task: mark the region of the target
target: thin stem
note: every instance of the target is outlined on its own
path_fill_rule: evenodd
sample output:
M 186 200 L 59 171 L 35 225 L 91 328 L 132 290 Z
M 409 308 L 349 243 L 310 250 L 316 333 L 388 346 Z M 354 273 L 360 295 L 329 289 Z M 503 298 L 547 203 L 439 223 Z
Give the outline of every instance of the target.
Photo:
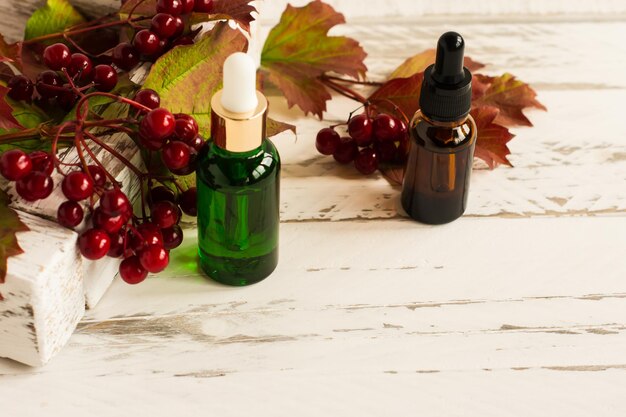
M 147 18 L 141 17 L 136 18 L 128 19 L 113 21 L 114 22 L 103 23 L 93 26 L 83 27 L 76 29 L 71 29 L 56 33 L 45 35 L 27 40 L 23 42 L 23 45 L 27 45 L 35 43 L 39 43 L 43 41 L 54 39 L 67 36 L 72 36 L 96 30 L 101 29 L 129 24 L 130 24 L 136 21 L 144 20 Z
M 325 74 L 320 77 L 323 79 L 331 80 L 345 83 L 357 85 L 372 86 L 380 87 L 381 86 L 385 84 L 381 82 L 371 81 L 362 81 L 350 79 L 347 79 L 335 76 Z
M 369 103 L 367 99 L 358 93 L 354 91 L 349 88 L 339 84 L 329 79 L 321 78 L 320 79 L 326 86 L 339 93 L 351 99 L 359 102 L 363 104 Z
M 101 147 L 106 150 L 121 161 L 123 163 L 136 175 L 143 178 L 144 173 L 142 172 L 125 157 L 117 151 L 101 140 L 96 136 L 85 130 L 85 135 L 87 136 L 94 142 Z

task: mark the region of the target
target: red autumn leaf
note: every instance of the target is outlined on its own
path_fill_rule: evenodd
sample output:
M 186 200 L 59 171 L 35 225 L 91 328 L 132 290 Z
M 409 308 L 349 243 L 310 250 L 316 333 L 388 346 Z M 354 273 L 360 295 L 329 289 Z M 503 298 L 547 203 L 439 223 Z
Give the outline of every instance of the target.
M 397 78 L 389 80 L 369 97 L 369 101 L 380 109 L 399 115 L 396 107 L 410 120 L 419 108 L 419 100 L 423 76 L 423 71 L 407 78 Z
M 7 44 L 1 33 L 0 35 L 0 62 L 10 62 L 14 65 L 19 69 L 21 68 L 21 55 L 22 43 L 18 42 L 13 44 Z
M 380 167 L 380 171 L 390 184 L 393 185 L 401 186 L 403 182 L 404 172 L 404 166 L 398 165 L 386 165 Z
M 475 152 L 475 157 L 479 158 L 486 162 L 491 170 L 499 164 L 512 165 L 507 157 L 510 153 L 507 143 L 514 137 L 507 128 L 494 122 L 498 119 L 499 111 L 497 108 L 490 106 L 475 107 L 470 113 L 476 122 L 478 134 Z
M 331 97 L 319 78 L 328 71 L 356 78 L 363 77 L 367 69 L 363 61 L 366 54 L 358 42 L 351 38 L 340 36 L 328 36 L 328 31 L 336 25 L 345 23 L 344 16 L 323 2 L 317 0 L 299 8 L 288 5 L 279 22 L 270 32 L 264 46 L 261 59 L 262 66 L 267 70 L 269 81 L 278 87 L 287 99 L 289 107 L 296 105 L 302 109 L 305 114 L 312 113 L 321 118 L 326 108 L 326 103 Z
M 0 284 L 4 283 L 7 271 L 7 261 L 9 257 L 19 255 L 23 252 L 16 238 L 16 232 L 28 231 L 29 229 L 20 219 L 14 210 L 8 207 L 9 199 L 5 192 L 0 190 Z
M 544 110 L 547 108 L 536 99 L 536 92 L 527 84 L 517 79 L 508 72 L 498 77 L 491 77 L 478 74 L 474 75 L 473 88 L 478 87 L 474 95 L 473 107 L 488 106 L 493 106 L 500 110 L 495 121 L 500 124 L 508 126 L 522 125 L 527 126 L 532 126 L 531 122 L 522 112 L 523 108 L 532 107 Z
M 23 128 L 13 115 L 13 109 L 7 102 L 5 98 L 10 89 L 0 84 L 0 129 L 10 130 L 11 129 L 23 129 Z
M 251 13 L 256 12 L 255 7 L 250 4 L 253 0 L 214 0 L 213 3 L 212 13 L 193 13 L 190 18 L 190 23 L 193 24 L 219 20 L 233 20 L 237 22 L 249 32 L 250 28 L 250 24 L 254 19 Z M 121 7 L 119 12 L 121 16 L 126 17 L 132 12 L 132 16 L 153 16 L 156 12 L 156 5 L 158 0 L 127 0 Z
M 417 73 L 425 71 L 425 70 L 429 65 L 434 64 L 436 56 L 436 49 L 428 49 L 406 60 L 390 75 L 389 79 L 398 78 L 404 78 L 409 77 Z M 469 57 L 466 56 L 464 60 L 464 65 L 472 72 L 473 72 L 484 67 L 485 65 L 479 62 L 473 60 Z

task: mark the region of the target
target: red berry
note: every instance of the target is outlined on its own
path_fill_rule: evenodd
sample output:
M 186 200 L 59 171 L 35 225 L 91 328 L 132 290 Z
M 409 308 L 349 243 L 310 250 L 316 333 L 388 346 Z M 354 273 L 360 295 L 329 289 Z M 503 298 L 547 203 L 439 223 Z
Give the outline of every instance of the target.
M 173 134 L 175 130 L 175 118 L 169 111 L 163 108 L 156 108 L 158 109 L 151 110 L 143 119 L 140 124 L 139 132 L 142 137 L 152 141 L 162 141 Z
M 24 152 L 18 149 L 12 149 L 14 150 L 5 151 L 0 157 L 0 172 L 7 180 L 12 181 L 20 180 L 28 175 L 33 170 L 33 164 L 31 158 Z
M 188 14 L 192 12 L 194 9 L 195 4 L 195 0 L 182 0 L 183 5 L 183 9 L 182 13 L 184 14 Z
M 191 150 L 188 145 L 181 141 L 171 141 L 163 147 L 161 156 L 164 163 L 169 170 L 178 170 L 187 166 L 190 161 Z
M 78 225 L 82 222 L 84 216 L 84 212 L 80 204 L 76 202 L 72 201 L 66 201 L 59 206 L 57 213 L 57 220 L 59 224 L 65 227 L 70 228 L 76 227 Z
M 62 91 L 63 81 L 57 73 L 53 71 L 48 70 L 40 73 L 37 78 L 36 89 L 39 94 L 45 99 L 47 99 L 59 96 Z
M 204 13 L 211 13 L 213 10 L 213 0 L 195 0 L 194 10 L 195 12 Z
M 398 133 L 395 139 L 398 141 L 400 141 L 408 139 L 408 128 L 406 123 L 401 119 L 397 119 L 399 124 L 398 125 Z
M 125 42 L 119 44 L 113 49 L 112 56 L 113 63 L 122 70 L 129 71 L 135 67 L 139 63 L 140 59 L 140 54 L 129 42 Z
M 166 13 L 159 13 L 152 18 L 150 30 L 156 34 L 159 38 L 164 39 L 168 39 L 174 36 L 178 28 L 174 16 Z
M 11 98 L 16 101 L 27 100 L 31 100 L 34 90 L 34 85 L 30 79 L 22 75 L 17 75 L 12 77 L 9 81 L 7 85 L 10 90 L 7 94 Z
M 185 29 L 185 25 L 183 19 L 179 16 L 175 16 L 174 18 L 174 22 L 176 29 L 175 34 L 171 37 L 175 38 L 180 37 L 183 33 Z
M 182 0 L 158 0 L 157 5 L 157 9 L 156 9 L 158 13 L 167 13 L 172 15 L 177 16 L 183 13 L 184 7 Z
M 160 106 L 160 98 L 159 94 L 155 91 L 151 89 L 143 89 L 138 91 L 133 100 L 153 110 Z
M 175 204 L 177 201 L 175 193 L 170 189 L 164 186 L 159 186 L 150 190 L 150 200 L 151 204 L 153 204 L 162 201 L 169 201 Z
M 177 224 L 180 219 L 180 213 L 178 207 L 172 203 L 168 201 L 156 202 L 152 207 L 151 212 L 152 222 L 162 229 L 171 227 L 176 224 Z
M 140 136 L 140 143 L 145 149 L 153 151 L 157 151 L 163 148 L 163 147 L 165 143 L 163 140 L 154 140 L 146 138 Z
M 399 123 L 398 119 L 391 116 L 383 113 L 376 116 L 373 123 L 374 136 L 380 141 L 395 140 L 400 130 Z
M 108 92 L 114 89 L 117 84 L 118 80 L 117 73 L 114 68 L 108 65 L 99 65 L 95 67 L 94 75 L 93 79 L 95 84 L 95 88 L 100 91 Z
M 206 142 L 203 137 L 202 137 L 198 135 L 191 141 L 186 143 L 190 146 L 197 152 L 199 152 L 206 143 Z
M 158 273 L 164 270 L 167 266 L 169 262 L 169 255 L 167 251 L 162 246 L 156 245 L 150 245 L 145 248 L 139 253 L 139 258 L 141 265 L 148 271 L 152 273 Z
M 71 110 L 74 106 L 78 100 L 78 96 L 71 90 L 67 89 L 67 90 L 59 94 L 57 98 L 57 102 L 61 108 L 67 111 Z
M 107 256 L 114 258 L 118 258 L 124 255 L 125 250 L 124 248 L 126 240 L 126 231 L 122 229 L 122 230 L 117 233 L 110 235 L 111 241 L 110 247 L 108 253 L 107 251 Z
M 122 261 L 119 268 L 120 276 L 126 283 L 133 285 L 139 284 L 145 280 L 149 272 L 142 266 L 138 257 L 136 256 L 132 256 Z
M 385 163 L 389 163 L 394 161 L 396 156 L 397 148 L 395 142 L 391 141 L 386 141 L 384 142 L 376 142 L 375 147 L 376 151 L 379 157 L 379 161 Z
M 79 236 L 78 241 L 79 250 L 84 257 L 91 260 L 95 260 L 103 258 L 106 255 L 110 248 L 111 243 L 111 239 L 105 231 L 97 229 L 89 229 Z
M 81 81 L 85 82 L 91 80 L 93 72 L 93 64 L 91 60 L 85 55 L 81 53 L 72 54 L 70 63 L 68 68 L 68 72 L 71 77 L 76 77 L 77 81 Z
M 196 187 L 192 187 L 182 193 L 181 194 L 179 199 L 181 210 L 186 214 L 190 216 L 197 216 L 197 191 Z
M 162 246 L 164 245 L 163 236 L 161 231 L 155 224 L 151 223 L 143 223 L 137 227 L 137 231 L 139 232 L 145 243 L 145 245 L 153 245 Z
M 68 47 L 61 43 L 56 43 L 45 48 L 43 55 L 44 64 L 52 70 L 56 71 L 60 71 L 61 69 L 69 66 L 71 59 L 71 53 Z
M 79 171 L 74 171 L 69 174 L 63 179 L 62 186 L 62 191 L 67 198 L 72 201 L 81 201 L 93 195 L 94 189 L 94 182 L 86 173 Z
M 121 214 L 126 214 L 132 212 L 132 207 L 130 202 L 125 194 L 118 188 L 113 188 L 115 189 L 108 190 L 103 193 L 100 199 L 100 207 L 104 213 L 110 216 L 117 216 Z
M 316 148 L 321 154 L 326 155 L 332 155 L 336 150 L 341 140 L 339 135 L 334 129 L 330 128 L 322 128 L 318 133 L 316 137 L 316 143 L 315 141 Z
M 378 169 L 378 156 L 375 151 L 371 148 L 363 148 L 356 157 L 354 161 L 355 166 L 359 172 L 365 175 L 368 175 L 374 172 Z
M 93 180 L 95 187 L 102 187 L 106 184 L 107 178 L 106 174 L 103 168 L 97 165 L 87 165 L 87 169 Z
M 359 114 L 351 119 L 348 125 L 348 130 L 351 137 L 356 141 L 357 145 L 363 147 L 368 146 L 372 143 L 373 137 L 373 124 L 371 119 L 365 114 Z
M 338 162 L 342 164 L 346 164 L 352 162 L 358 153 L 358 148 L 355 141 L 349 137 L 342 137 L 333 155 L 334 159 Z
M 51 154 L 41 151 L 34 151 L 29 154 L 29 156 L 32 162 L 32 170 L 45 173 L 47 175 L 51 175 L 54 169 L 54 164 L 53 159 Z
M 192 45 L 194 44 L 194 40 L 192 37 L 188 36 L 181 36 L 172 43 L 172 48 L 179 46 Z
M 145 29 L 136 33 L 133 42 L 134 47 L 142 54 L 148 56 L 155 55 L 160 49 L 160 43 L 161 39 L 153 32 L 149 30 Z
M 183 240 L 183 232 L 179 225 L 175 225 L 170 228 L 164 229 L 161 230 L 163 238 L 163 245 L 166 250 L 170 250 L 175 248 L 181 245 Z
M 47 198 L 52 193 L 53 187 L 53 181 L 51 177 L 41 172 L 32 172 L 25 177 L 17 181 L 16 186 L 16 191 L 21 197 L 27 201 L 34 201 Z
M 175 117 L 176 121 L 175 132 L 176 136 L 184 142 L 188 143 L 194 140 L 197 135 L 198 135 L 199 127 L 196 121 L 193 117 L 186 114 L 176 114 Z
M 100 207 L 99 207 L 94 210 L 92 220 L 94 228 L 101 229 L 112 235 L 120 231 L 126 222 L 123 215 L 114 216 L 110 216 L 103 213 Z

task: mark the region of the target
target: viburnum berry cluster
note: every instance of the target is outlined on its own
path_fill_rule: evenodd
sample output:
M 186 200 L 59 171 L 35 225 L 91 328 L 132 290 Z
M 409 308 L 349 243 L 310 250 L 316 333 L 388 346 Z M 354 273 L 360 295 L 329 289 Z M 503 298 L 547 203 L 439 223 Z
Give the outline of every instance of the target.
M 78 246 L 82 255 L 89 260 L 97 260 L 106 256 L 123 259 L 119 268 L 121 279 L 133 285 L 144 280 L 148 274 L 161 272 L 169 264 L 169 251 L 182 243 L 183 233 L 179 223 L 183 214 L 196 216 L 196 188 L 183 189 L 176 176 L 186 175 L 195 171 L 197 153 L 205 143 L 195 119 L 188 114 L 173 114 L 161 106 L 159 94 L 150 89 L 139 90 L 132 99 L 111 93 L 118 81 L 117 71 L 111 65 L 101 64 L 95 66 L 90 58 L 79 52 L 72 53 L 67 45 L 59 43 L 46 47 L 43 53 L 43 61 L 48 68 L 39 75 L 35 84 L 23 75 L 14 76 L 8 84 L 10 96 L 15 100 L 32 100 L 56 101 L 59 105 L 76 109 L 76 119 L 64 123 L 52 131 L 51 152 L 35 151 L 28 153 L 14 148 L 0 155 L 0 174 L 14 183 L 17 194 L 23 199 L 30 202 L 45 199 L 51 195 L 54 187 L 53 173 L 55 169 L 62 177 L 60 189 L 67 200 L 58 206 L 57 217 L 58 223 L 69 228 L 79 228 Z M 105 141 L 105 137 L 116 132 L 126 132 L 143 150 L 159 156 L 171 175 L 155 175 L 134 165 Z M 97 156 L 96 147 L 104 150 L 127 166 L 140 181 L 142 193 L 139 209 L 134 210 L 128 195 Z M 100 96 L 126 104 L 131 108 L 128 117 L 116 119 L 90 118 L 90 98 Z M 60 144 L 74 145 L 79 158 L 77 163 L 64 162 L 57 156 Z M 174 0 L 158 2 L 160 10 L 182 11 L 177 5 L 185 3 Z
M 351 115 L 346 123 L 321 129 L 317 134 L 315 144 L 318 151 L 324 155 L 331 155 L 340 164 L 354 163 L 355 168 L 362 174 L 367 175 L 371 174 L 378 170 L 381 164 L 392 163 L 401 164 L 406 161 L 408 150 L 408 133 L 406 117 L 402 114 L 400 118 L 384 112 L 378 112 L 374 105 L 366 104 L 364 112 L 355 116 Z M 347 136 L 341 136 L 337 131 L 337 127 L 347 125 Z

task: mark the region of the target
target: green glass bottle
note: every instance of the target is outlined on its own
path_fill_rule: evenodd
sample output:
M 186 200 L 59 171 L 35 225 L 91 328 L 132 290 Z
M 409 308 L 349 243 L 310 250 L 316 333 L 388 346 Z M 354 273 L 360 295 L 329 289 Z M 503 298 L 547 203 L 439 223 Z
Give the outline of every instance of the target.
M 197 173 L 198 205 L 203 208 L 198 211 L 198 231 L 200 264 L 204 272 L 216 281 L 226 284 L 239 286 L 252 284 L 262 280 L 272 273 L 278 263 L 280 163 L 279 155 L 271 141 L 265 139 L 260 147 L 247 152 L 235 153 L 224 150 L 214 143 L 207 144 L 201 153 Z
M 274 145 L 266 136 L 267 99 L 255 88 L 255 77 L 256 69 L 251 59 L 244 54 L 238 53 L 228 58 L 225 63 L 224 89 L 212 98 L 211 138 L 198 157 L 197 179 L 198 201 L 198 249 L 201 269 L 211 278 L 221 283 L 236 286 L 250 285 L 263 280 L 273 272 L 278 262 L 280 171 L 281 165 L 279 155 Z

